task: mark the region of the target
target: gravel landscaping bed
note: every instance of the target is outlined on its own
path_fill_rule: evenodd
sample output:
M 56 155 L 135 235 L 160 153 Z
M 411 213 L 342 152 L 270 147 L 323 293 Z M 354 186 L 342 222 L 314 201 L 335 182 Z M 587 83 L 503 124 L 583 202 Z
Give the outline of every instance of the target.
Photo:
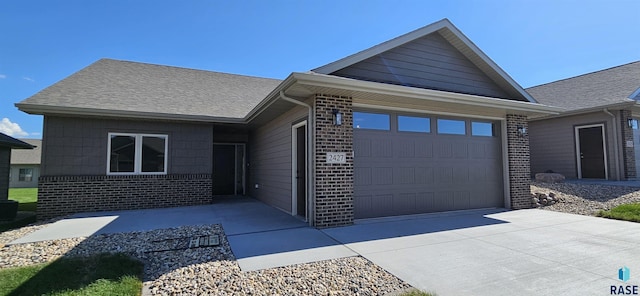
M 588 184 L 562 183 L 547 183 L 533 182 L 531 186 L 531 194 L 541 193 L 545 194 L 554 193 L 558 200 L 555 204 L 539 207 L 542 209 L 570 213 L 585 215 L 594 215 L 601 210 L 608 210 L 621 204 L 640 203 L 640 188 L 619 186 Z
M 362 257 L 351 257 L 249 272 L 242 272 L 234 257 L 221 225 L 207 225 L 205 226 L 186 226 L 177 228 L 138 232 L 96 235 L 88 238 L 79 238 L 56 240 L 5 246 L 0 249 L 0 268 L 30 265 L 54 260 L 62 256 L 82 256 L 105 252 L 112 253 L 119 252 L 127 254 L 145 263 L 144 277 L 148 293 L 155 295 L 318 295 L 382 295 L 410 288 L 409 285 Z M 0 238 L 5 243 L 46 225 L 26 227 L 3 234 Z M 189 246 L 193 238 L 210 237 L 218 235 L 220 245 L 199 247 Z

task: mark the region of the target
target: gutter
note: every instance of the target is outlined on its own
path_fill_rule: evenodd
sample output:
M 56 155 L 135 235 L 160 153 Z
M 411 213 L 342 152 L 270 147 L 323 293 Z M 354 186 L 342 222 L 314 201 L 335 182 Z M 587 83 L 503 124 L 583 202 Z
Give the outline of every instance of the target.
M 616 116 L 610 112 L 607 108 L 603 108 L 603 112 L 611 117 L 612 123 L 613 132 L 614 152 L 614 156 L 617 170 L 616 171 L 616 180 L 619 181 L 621 180 L 620 175 L 620 168 L 619 147 L 618 136 L 616 120 Z
M 306 173 L 307 177 L 307 189 L 306 187 L 307 195 L 307 218 L 310 226 L 314 226 L 315 198 L 315 191 L 314 186 L 315 174 L 315 149 L 314 120 L 315 116 L 313 107 L 308 104 L 286 96 L 283 90 L 280 90 L 279 95 L 276 99 L 281 99 L 288 102 L 308 108 L 308 124 L 306 125 L 307 131 L 307 155 L 306 159 L 307 163 L 306 167 L 307 171 Z

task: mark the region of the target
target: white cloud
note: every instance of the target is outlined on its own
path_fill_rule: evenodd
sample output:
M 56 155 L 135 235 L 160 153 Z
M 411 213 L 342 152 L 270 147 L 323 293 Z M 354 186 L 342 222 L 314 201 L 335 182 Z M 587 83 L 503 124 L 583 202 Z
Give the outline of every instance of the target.
M 3 74 L 0 74 L 0 79 L 5 79 L 7 76 Z
M 28 133 L 23 130 L 22 129 L 19 125 L 19 124 L 11 122 L 8 118 L 3 118 L 0 122 L 0 132 L 10 136 L 13 137 L 23 137 L 28 136 Z
M 34 82 L 35 80 L 32 78 L 28 77 L 24 76 L 26 77 L 22 77 L 23 79 L 30 82 Z

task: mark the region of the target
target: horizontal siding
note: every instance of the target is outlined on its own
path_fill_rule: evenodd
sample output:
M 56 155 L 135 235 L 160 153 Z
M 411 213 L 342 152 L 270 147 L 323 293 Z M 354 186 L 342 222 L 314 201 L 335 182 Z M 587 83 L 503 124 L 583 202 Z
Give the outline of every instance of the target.
M 213 133 L 211 124 L 196 124 L 168 122 L 97 119 L 45 116 L 45 124 L 43 140 L 43 150 L 41 174 L 45 176 L 106 175 L 107 164 L 108 132 L 131 133 L 167 134 L 169 138 L 168 174 L 212 174 L 212 151 Z
M 577 179 L 577 164 L 574 128 L 577 126 L 604 123 L 607 145 L 607 160 L 609 171 L 609 178 L 614 180 L 617 176 L 618 167 L 615 162 L 615 156 L 613 142 L 613 131 L 611 125 L 611 118 L 602 112 L 537 121 L 533 121 L 529 123 L 529 131 L 531 162 L 531 170 L 532 174 L 544 172 L 550 170 L 561 174 L 570 179 Z
M 250 133 L 250 163 L 249 182 L 248 184 L 250 195 L 269 204 L 288 212 L 292 211 L 291 204 L 292 197 L 291 186 L 291 169 L 291 156 L 291 130 L 293 123 L 307 117 L 308 113 L 307 109 L 302 107 L 296 107 Z M 259 189 L 255 189 L 255 184 L 259 184 Z
M 494 97 L 507 98 L 507 93 L 503 90 L 490 78 L 479 69 L 468 59 L 436 32 L 421 38 L 332 73 L 334 75 L 371 81 L 463 93 Z

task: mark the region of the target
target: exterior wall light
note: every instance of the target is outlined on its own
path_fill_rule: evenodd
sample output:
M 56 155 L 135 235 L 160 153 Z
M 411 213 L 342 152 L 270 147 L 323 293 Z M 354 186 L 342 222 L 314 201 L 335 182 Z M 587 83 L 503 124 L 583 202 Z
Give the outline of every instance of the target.
M 342 124 L 342 113 L 340 113 L 337 109 L 333 109 L 333 113 L 332 111 L 333 117 L 333 124 L 336 126 L 341 126 Z
M 634 124 L 634 119 L 632 118 L 628 118 L 627 120 L 628 126 L 629 128 L 633 128 Z
M 517 132 L 518 136 L 522 138 L 523 136 L 524 138 L 527 133 L 527 128 L 523 126 L 518 126 L 517 128 Z

